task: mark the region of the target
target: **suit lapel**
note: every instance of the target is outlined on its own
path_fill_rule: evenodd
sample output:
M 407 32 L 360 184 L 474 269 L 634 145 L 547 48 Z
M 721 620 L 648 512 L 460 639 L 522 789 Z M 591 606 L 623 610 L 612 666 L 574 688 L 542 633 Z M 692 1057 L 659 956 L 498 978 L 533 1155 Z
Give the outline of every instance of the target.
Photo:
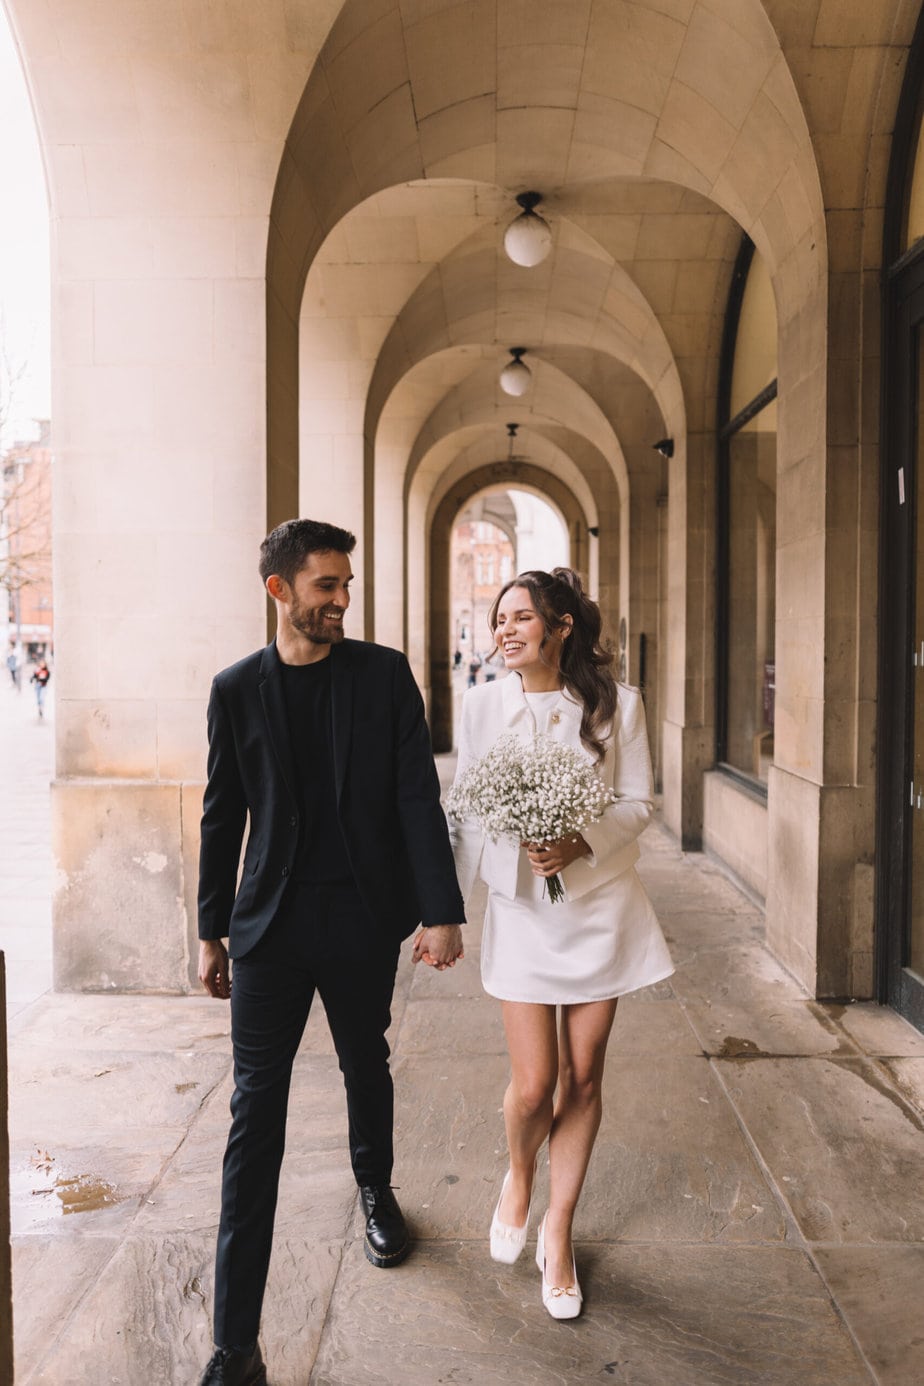
M 354 679 L 350 641 L 331 647 L 331 705 L 333 754 L 336 797 L 339 804 L 345 780 L 349 756 L 353 715 Z
M 282 776 L 292 799 L 297 803 L 298 799 L 294 782 L 294 760 L 289 731 L 279 656 L 274 642 L 265 648 L 261 659 L 259 690 L 269 736 Z

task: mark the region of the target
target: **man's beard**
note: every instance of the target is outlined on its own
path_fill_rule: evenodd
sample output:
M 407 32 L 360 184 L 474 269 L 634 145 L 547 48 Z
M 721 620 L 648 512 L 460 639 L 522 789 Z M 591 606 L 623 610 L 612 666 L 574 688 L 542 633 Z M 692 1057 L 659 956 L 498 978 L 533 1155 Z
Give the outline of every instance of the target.
M 344 639 L 343 623 L 327 622 L 319 610 L 296 604 L 291 609 L 289 616 L 290 622 L 298 631 L 315 644 L 331 644 L 340 642 Z

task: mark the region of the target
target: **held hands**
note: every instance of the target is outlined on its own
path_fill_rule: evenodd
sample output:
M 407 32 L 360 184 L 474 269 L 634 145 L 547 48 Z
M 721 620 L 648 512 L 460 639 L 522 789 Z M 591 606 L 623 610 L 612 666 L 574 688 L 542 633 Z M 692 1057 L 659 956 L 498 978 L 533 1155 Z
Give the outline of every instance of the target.
M 199 945 L 198 978 L 211 996 L 220 999 L 228 999 L 230 995 L 229 958 L 226 948 L 221 940 L 201 940 Z
M 457 960 L 464 958 L 461 928 L 457 924 L 423 927 L 414 938 L 412 960 L 414 964 L 422 961 L 440 971 L 455 965 Z
M 577 859 L 591 853 L 591 848 L 584 838 L 578 834 L 545 844 L 523 843 L 533 872 L 537 876 L 548 878 L 559 873 Z

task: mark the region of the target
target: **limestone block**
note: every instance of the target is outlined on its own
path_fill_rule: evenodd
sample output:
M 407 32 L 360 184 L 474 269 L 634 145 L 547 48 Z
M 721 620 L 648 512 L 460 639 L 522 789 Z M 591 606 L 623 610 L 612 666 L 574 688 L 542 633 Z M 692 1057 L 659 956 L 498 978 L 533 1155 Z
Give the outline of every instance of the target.
M 98 779 L 93 784 L 57 779 L 52 792 L 53 839 L 59 878 L 54 900 L 55 986 L 62 990 L 181 991 L 187 986 L 187 924 L 183 897 L 181 800 L 180 787 Z
M 123 280 L 112 282 L 97 280 L 94 285 L 94 360 L 104 365 L 162 364 L 207 361 L 212 358 L 214 321 L 212 284 L 189 279 L 176 284 L 172 293 L 160 282 Z
M 703 845 L 718 856 L 762 899 L 767 896 L 767 804 L 719 771 L 704 775 Z
M 585 93 L 609 98 L 618 93 L 621 101 L 641 111 L 656 114 L 662 106 L 685 36 L 684 20 L 666 13 L 663 6 L 629 7 L 611 5 L 595 5 L 592 9 L 582 83 L 582 103 Z
M 114 775 L 146 778 L 154 774 L 156 762 L 156 703 L 138 696 L 88 700 L 59 696 L 56 706 L 58 767 L 64 774 L 76 776 Z M 140 685 L 135 694 L 144 691 Z
M 541 43 L 552 45 L 574 43 L 576 34 L 585 35 L 592 9 L 591 0 L 573 0 L 565 8 L 554 0 L 508 0 L 497 7 L 497 43 L 499 49 L 521 45 Z
M 69 466 L 68 453 L 77 451 L 77 462 L 94 454 L 110 466 L 115 464 L 114 451 L 123 466 L 132 449 L 153 438 L 155 423 L 155 405 L 150 372 L 144 365 L 67 365 L 62 362 L 55 370 L 60 413 L 56 413 L 55 446 L 63 466 Z
M 893 7 L 871 7 L 862 0 L 820 0 L 814 36 L 815 45 L 821 47 L 859 47 L 880 44 L 888 44 L 892 39 Z
M 455 6 L 408 23 L 404 30 L 402 50 L 406 47 L 408 68 L 413 86 L 415 111 L 422 120 L 440 109 L 496 90 L 497 74 L 495 0 L 473 0 L 473 3 Z M 537 105 L 545 104 L 543 90 L 536 90 L 534 100 Z M 453 61 L 448 66 L 444 58 L 447 52 L 453 53 Z
M 347 133 L 398 88 L 409 81 L 409 64 L 403 39 L 401 15 L 397 6 L 390 6 L 381 14 L 369 14 L 365 25 L 348 44 L 332 54 L 326 45 L 324 59 L 326 75 L 342 129 Z
M 747 36 L 714 11 L 700 5 L 694 12 L 687 27 L 674 75 L 676 80 L 699 92 L 738 130 L 742 127 L 768 72 L 779 51 L 773 34 L 749 25 Z M 714 61 L 717 53 L 722 55 L 721 62 Z
M 769 801 L 767 944 L 804 986 L 814 994 L 817 962 L 818 912 L 820 853 L 820 793 L 818 785 L 776 766 L 770 768 Z
M 599 177 L 640 173 L 657 127 L 657 118 L 652 114 L 617 99 L 582 91 L 574 118 L 572 155 L 569 160 L 569 175 L 577 177 L 585 170 L 588 174 L 595 167 Z
M 577 101 L 586 51 L 582 45 L 531 42 L 498 53 L 497 108 L 530 106 L 539 94 L 543 106 L 573 109 Z
M 33 60 L 33 77 L 42 94 L 43 113 L 51 128 L 74 145 L 87 145 L 99 142 L 123 142 L 127 147 L 138 140 L 142 130 L 135 74 L 128 63 L 113 64 L 110 58 L 97 51 L 85 51 L 78 64 L 62 54 Z
M 141 143 L 99 142 L 84 146 L 83 153 L 89 214 L 93 216 L 234 215 L 241 209 L 241 192 L 235 160 L 235 146 L 178 138 Z

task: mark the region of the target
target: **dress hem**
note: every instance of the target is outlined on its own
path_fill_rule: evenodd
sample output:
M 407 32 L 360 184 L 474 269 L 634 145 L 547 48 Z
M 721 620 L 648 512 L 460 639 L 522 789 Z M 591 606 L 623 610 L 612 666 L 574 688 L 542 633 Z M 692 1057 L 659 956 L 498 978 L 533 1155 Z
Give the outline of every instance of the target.
M 675 974 L 677 968 L 673 967 L 649 980 L 639 983 L 617 992 L 609 991 L 599 996 L 584 995 L 572 998 L 564 997 L 557 997 L 553 1000 L 540 1000 L 533 997 L 517 996 L 502 996 L 490 990 L 482 978 L 482 984 L 486 993 L 495 999 L 522 1004 L 553 1005 L 575 1005 L 620 998 L 655 985 Z

